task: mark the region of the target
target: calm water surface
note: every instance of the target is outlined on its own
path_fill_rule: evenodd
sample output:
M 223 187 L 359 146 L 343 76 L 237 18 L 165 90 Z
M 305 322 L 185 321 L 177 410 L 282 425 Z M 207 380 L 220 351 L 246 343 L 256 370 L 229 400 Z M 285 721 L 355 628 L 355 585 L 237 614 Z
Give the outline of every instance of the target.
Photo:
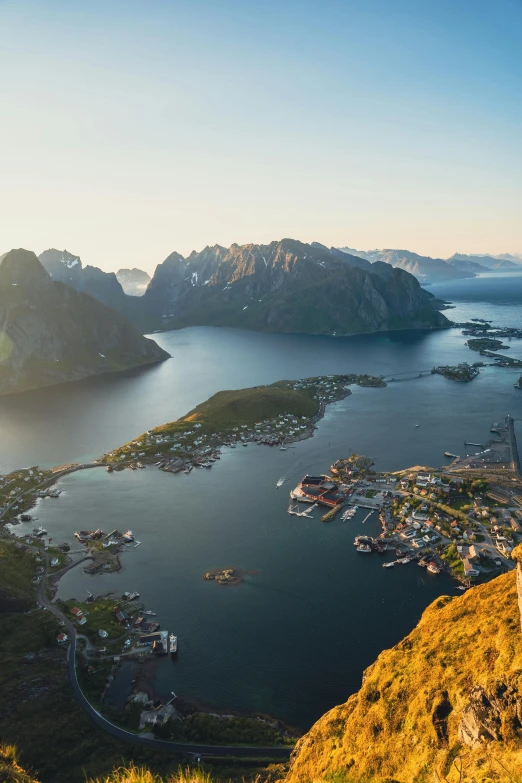
M 41 500 L 35 514 L 55 539 L 73 542 L 73 531 L 80 528 L 131 529 L 144 544 L 125 553 L 121 573 L 91 577 L 73 569 L 60 581 L 59 596 L 83 598 L 87 589 L 97 593 L 138 590 L 147 606 L 157 611 L 162 625 L 180 635 L 179 660 L 163 660 L 156 673 L 156 687 L 165 694 L 172 690 L 215 706 L 268 712 L 303 728 L 359 687 L 362 672 L 383 648 L 393 645 L 411 629 L 428 603 L 441 593 L 457 594 L 449 578 L 432 576 L 414 565 L 383 570 L 381 557 L 357 554 L 352 544 L 356 533 L 378 531 L 377 520 L 360 511 L 354 521 L 322 524 L 316 511 L 313 521 L 287 516 L 288 493 L 305 471 L 325 471 L 334 459 L 354 451 L 371 455 L 380 469 L 398 469 L 410 464 L 441 465 L 445 450 L 463 454 L 464 440 L 485 441 L 492 421 L 508 413 L 521 418 L 522 394 L 513 388 L 517 372 L 487 367 L 472 384 L 455 384 L 437 375 L 390 383 L 386 389 L 356 389 L 350 397 L 330 407 L 314 438 L 284 452 L 263 447 L 227 450 L 212 470 L 172 476 L 153 469 L 111 475 L 98 469 L 66 477 L 59 485 L 66 490 L 58 500 Z M 443 362 L 469 361 L 472 357 L 459 331 L 413 332 L 345 338 L 269 335 L 217 329 L 190 329 L 157 337 L 173 354 L 172 361 L 144 371 L 83 382 L 0 401 L 4 465 L 60 462 L 68 459 L 95 455 L 153 425 L 178 416 L 219 389 L 329 372 L 413 373 Z M 490 302 L 472 299 L 483 280 L 464 281 L 472 293 L 461 301 L 447 289 L 432 292 L 456 302 L 458 309 L 447 313 L 456 318 L 480 317 L 520 324 L 521 282 L 509 275 L 509 282 L 495 280 Z M 258 571 L 237 588 L 226 588 L 200 580 L 208 568 L 234 566 Z M 519 285 L 519 300 L 497 304 L 510 288 Z M 274 485 L 281 476 L 286 480 L 279 490 Z

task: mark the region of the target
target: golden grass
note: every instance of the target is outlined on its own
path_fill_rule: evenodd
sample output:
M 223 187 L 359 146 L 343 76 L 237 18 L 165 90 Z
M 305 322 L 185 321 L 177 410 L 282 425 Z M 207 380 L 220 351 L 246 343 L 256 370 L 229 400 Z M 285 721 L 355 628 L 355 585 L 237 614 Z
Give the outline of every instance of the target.
M 17 750 L 14 745 L 0 744 L 0 783 L 37 783 L 39 782 L 19 766 Z
M 365 673 L 360 691 L 322 717 L 297 745 L 296 754 L 286 783 L 310 783 L 314 781 L 363 779 L 368 782 L 390 780 L 411 783 L 506 781 L 515 782 L 522 773 L 522 737 L 517 730 L 506 740 L 475 750 L 459 745 L 458 726 L 472 686 L 489 684 L 510 674 L 516 679 L 522 695 L 522 640 L 514 572 L 510 572 L 459 597 L 441 597 L 428 607 L 416 628 L 394 648 L 384 651 Z M 446 701 L 451 706 L 442 738 L 435 728 L 434 714 Z
M 144 767 L 138 767 L 134 765 L 126 767 L 121 767 L 115 770 L 108 776 L 91 781 L 89 783 L 212 783 L 212 776 L 206 772 L 199 769 L 185 768 L 180 767 L 173 773 L 167 776 L 163 776 L 152 773 Z

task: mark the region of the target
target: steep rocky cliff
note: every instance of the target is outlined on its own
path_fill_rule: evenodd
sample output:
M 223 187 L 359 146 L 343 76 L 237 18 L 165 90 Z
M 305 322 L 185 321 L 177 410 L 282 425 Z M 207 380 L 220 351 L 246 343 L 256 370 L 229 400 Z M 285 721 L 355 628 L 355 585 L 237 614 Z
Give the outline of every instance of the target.
M 142 301 L 151 324 L 160 323 L 163 328 L 176 328 L 189 325 L 230 326 L 279 332 L 343 334 L 412 327 L 438 327 L 448 325 L 448 320 L 434 308 L 431 296 L 423 290 L 413 276 L 385 264 L 373 265 L 317 243 L 311 245 L 288 239 L 266 245 L 232 245 L 229 249 L 215 245 L 185 258 L 175 252 L 159 265 Z
M 24 250 L 13 250 L 4 256 L 0 264 L 0 394 L 47 385 L 163 360 L 169 356 L 155 342 L 140 335 L 123 316 L 86 294 L 78 292 L 69 285 L 51 280 L 34 253 Z
M 343 705 L 336 707 L 319 720 L 297 745 L 286 783 L 307 783 L 324 780 L 415 783 L 503 781 L 518 781 L 522 768 L 522 565 L 519 561 L 517 569 L 484 585 L 473 588 L 460 597 L 440 597 L 425 611 L 417 627 L 393 649 L 384 651 L 364 673 L 361 689 Z M 522 561 L 522 546 L 513 553 Z

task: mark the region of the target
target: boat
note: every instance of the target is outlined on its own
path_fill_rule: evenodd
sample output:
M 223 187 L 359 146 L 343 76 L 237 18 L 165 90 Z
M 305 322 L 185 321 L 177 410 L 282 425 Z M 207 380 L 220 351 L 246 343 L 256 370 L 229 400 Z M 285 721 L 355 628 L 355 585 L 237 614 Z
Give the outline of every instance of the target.
M 154 612 L 150 610 L 147 610 L 142 613 L 149 616 L 157 616 L 157 613 Z
M 403 564 L 406 564 L 412 561 L 411 560 L 409 557 L 404 557 L 406 558 L 401 559 L 401 561 L 399 561 Z
M 389 562 L 381 564 L 383 565 L 383 568 L 389 568 L 394 566 L 395 564 L 394 560 Z
M 178 641 L 177 636 L 171 633 L 169 637 L 169 647 L 171 655 L 173 656 L 177 655 L 178 643 Z
M 356 551 L 363 553 L 371 553 L 371 547 L 367 544 L 360 544 L 356 547 Z
M 113 472 L 113 468 L 111 464 L 107 465 L 106 470 L 108 472 Z
M 417 429 L 420 425 L 419 424 L 415 424 L 415 426 Z M 421 377 L 420 375 L 419 377 Z
M 427 566 L 427 570 L 431 573 L 436 574 L 440 573 L 441 570 L 439 566 L 432 562 L 429 562 Z
M 282 445 L 280 448 L 281 451 L 286 451 L 287 449 L 287 447 Z
M 457 459 L 459 458 L 458 455 L 452 453 L 448 451 L 445 451 L 444 454 L 445 457 Z
M 193 467 L 194 466 L 190 465 L 183 471 L 187 474 L 189 474 L 193 468 Z
M 276 487 L 279 488 L 283 484 L 285 479 L 284 478 L 280 478 L 276 483 Z
M 132 532 L 133 531 L 129 530 L 128 531 L 124 533 L 121 537 L 124 542 L 130 542 L 134 541 L 134 537 Z

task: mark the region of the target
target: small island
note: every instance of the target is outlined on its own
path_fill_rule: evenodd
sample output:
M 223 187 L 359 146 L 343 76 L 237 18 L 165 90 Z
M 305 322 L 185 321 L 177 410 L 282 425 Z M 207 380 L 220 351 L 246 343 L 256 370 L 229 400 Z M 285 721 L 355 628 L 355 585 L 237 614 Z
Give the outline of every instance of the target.
M 225 585 L 238 585 L 243 581 L 243 577 L 246 572 L 236 568 L 226 568 L 224 569 L 212 569 L 204 574 L 202 578 L 207 581 L 214 581 L 218 584 Z
M 502 348 L 503 350 L 509 349 L 509 346 L 503 345 L 502 340 L 489 337 L 483 337 L 468 340 L 466 344 L 471 350 L 481 352 L 486 350 L 495 351 Z
M 456 366 L 441 366 L 432 369 L 432 374 L 439 374 L 450 380 L 458 382 L 469 382 L 478 376 L 479 372 L 478 366 L 474 365 L 470 365 L 467 363 L 462 363 Z

